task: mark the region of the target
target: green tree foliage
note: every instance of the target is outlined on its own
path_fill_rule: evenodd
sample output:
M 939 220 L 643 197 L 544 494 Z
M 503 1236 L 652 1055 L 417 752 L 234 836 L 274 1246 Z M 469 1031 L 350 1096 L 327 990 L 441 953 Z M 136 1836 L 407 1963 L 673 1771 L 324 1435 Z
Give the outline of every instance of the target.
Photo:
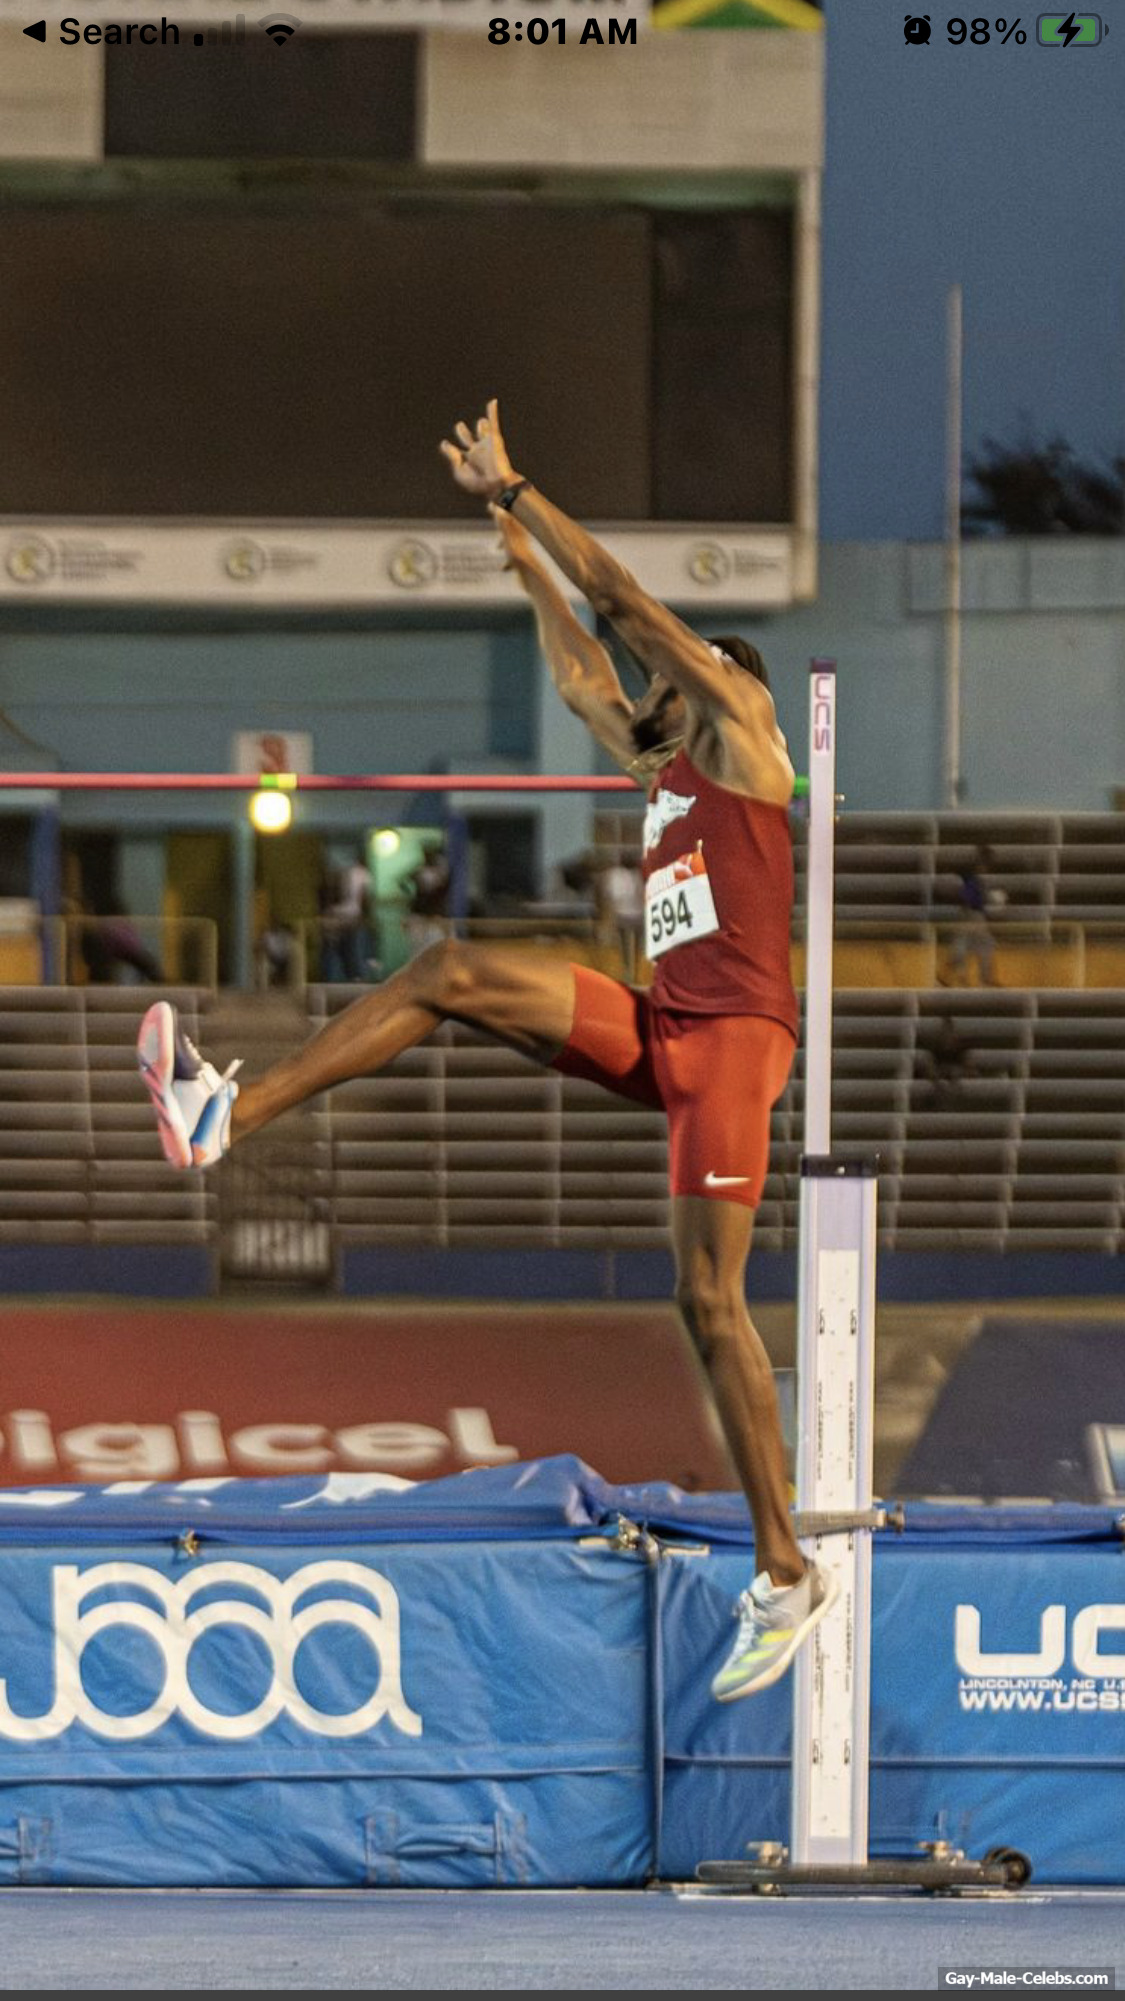
M 965 534 L 1054 535 L 1060 534 L 1121 535 L 1125 532 L 1125 458 L 1119 456 L 1101 467 L 1079 460 L 1065 439 L 1056 436 L 1042 443 L 1028 436 L 1013 446 L 986 437 L 978 454 L 967 462 L 966 472 L 975 487 L 962 511 Z

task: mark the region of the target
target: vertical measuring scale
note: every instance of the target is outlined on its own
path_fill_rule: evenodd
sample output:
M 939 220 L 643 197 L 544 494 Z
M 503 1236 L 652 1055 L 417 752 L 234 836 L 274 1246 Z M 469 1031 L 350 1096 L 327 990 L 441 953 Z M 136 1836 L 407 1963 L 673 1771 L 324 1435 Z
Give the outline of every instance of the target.
M 836 679 L 834 662 L 817 659 L 810 664 L 810 802 L 808 839 L 804 1153 L 801 1167 L 797 1391 L 797 1511 L 805 1554 L 830 1568 L 840 1585 L 836 1601 L 795 1658 L 789 1859 L 794 1866 L 860 1864 L 867 1861 L 869 1770 L 871 1575 L 871 1529 L 816 1533 L 830 1518 L 868 1515 L 872 1507 L 873 1379 L 876 1183 L 871 1162 L 834 1159 L 831 1152 L 833 874 L 836 795 Z

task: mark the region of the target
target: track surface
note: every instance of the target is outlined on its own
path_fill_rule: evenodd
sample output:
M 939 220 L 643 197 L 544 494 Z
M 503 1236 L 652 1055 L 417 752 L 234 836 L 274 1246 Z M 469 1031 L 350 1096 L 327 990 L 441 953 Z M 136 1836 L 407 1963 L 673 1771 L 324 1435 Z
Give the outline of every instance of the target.
M 11 1889 L 0 1891 L 1 1985 L 7 1989 L 386 1990 L 895 1990 L 936 1988 L 939 1966 L 1112 1967 L 1125 1942 L 1125 1891 L 1043 1892 L 1032 1889 L 1007 1898 L 834 1897 L 768 1898 L 668 1892 L 151 1892 Z

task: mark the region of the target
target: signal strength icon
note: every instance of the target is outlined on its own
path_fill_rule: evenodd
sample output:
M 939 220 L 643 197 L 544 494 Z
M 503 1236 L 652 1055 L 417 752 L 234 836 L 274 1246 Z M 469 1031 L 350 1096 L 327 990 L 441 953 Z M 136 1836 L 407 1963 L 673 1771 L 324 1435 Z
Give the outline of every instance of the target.
M 193 35 L 194 46 L 243 44 L 245 40 L 245 16 L 241 13 L 236 16 L 234 23 L 226 21 Z
M 283 47 L 301 25 L 299 20 L 285 15 L 275 15 L 262 20 L 261 24 L 265 33 L 272 39 L 277 47 Z

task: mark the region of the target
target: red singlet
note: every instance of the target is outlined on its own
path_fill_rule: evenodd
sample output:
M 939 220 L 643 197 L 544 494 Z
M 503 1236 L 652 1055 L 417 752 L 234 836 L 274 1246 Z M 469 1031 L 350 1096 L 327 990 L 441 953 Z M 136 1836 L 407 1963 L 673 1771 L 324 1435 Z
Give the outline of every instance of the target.
M 789 967 L 789 933 L 794 877 L 787 809 L 740 796 L 707 780 L 681 751 L 652 788 L 645 820 L 646 948 L 655 948 L 653 987 L 641 993 L 586 967 L 575 966 L 575 1016 L 572 1031 L 555 1067 L 647 1104 L 663 1106 L 668 1118 L 671 1193 L 758 1206 L 767 1172 L 771 1107 L 785 1088 L 796 1042 L 798 1010 Z
M 765 1015 L 781 1022 L 796 1036 L 799 1016 L 790 970 L 790 927 L 794 890 L 794 866 L 787 808 L 742 796 L 707 779 L 681 750 L 655 781 L 645 816 L 643 867 L 649 901 L 659 886 L 654 877 L 666 878 L 671 921 L 678 942 L 656 958 L 652 997 L 655 1006 L 689 1013 Z M 718 927 L 693 938 L 701 919 L 689 907 L 681 913 L 690 923 L 676 925 L 680 884 L 690 885 L 692 875 L 707 881 Z

